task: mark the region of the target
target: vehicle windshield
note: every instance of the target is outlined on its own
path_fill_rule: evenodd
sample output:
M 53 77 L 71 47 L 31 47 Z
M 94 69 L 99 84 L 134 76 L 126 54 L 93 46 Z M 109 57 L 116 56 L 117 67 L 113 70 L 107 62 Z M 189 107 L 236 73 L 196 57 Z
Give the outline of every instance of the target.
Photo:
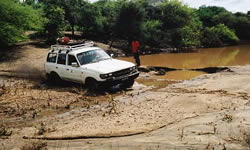
M 97 50 L 92 50 L 85 52 L 84 52 L 77 54 L 77 57 L 81 65 L 87 64 L 89 63 L 93 63 L 108 59 L 112 58 L 103 50 L 101 49 L 95 49 Z

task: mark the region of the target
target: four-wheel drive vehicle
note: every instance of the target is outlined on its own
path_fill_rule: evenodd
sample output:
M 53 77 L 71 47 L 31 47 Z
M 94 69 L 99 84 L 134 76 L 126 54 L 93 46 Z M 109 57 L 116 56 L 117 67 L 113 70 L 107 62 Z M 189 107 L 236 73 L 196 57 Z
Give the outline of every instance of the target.
M 52 45 L 47 57 L 46 61 L 45 66 L 46 75 L 50 81 L 56 82 L 60 82 L 60 79 L 79 83 L 86 84 L 89 89 L 93 90 L 97 89 L 101 87 L 110 87 L 117 84 L 122 84 L 126 88 L 132 87 L 134 83 L 134 80 L 138 77 L 139 73 L 136 65 L 132 63 L 120 60 L 114 59 L 107 54 L 103 49 L 97 47 L 93 47 L 93 42 L 89 43 L 74 45 Z

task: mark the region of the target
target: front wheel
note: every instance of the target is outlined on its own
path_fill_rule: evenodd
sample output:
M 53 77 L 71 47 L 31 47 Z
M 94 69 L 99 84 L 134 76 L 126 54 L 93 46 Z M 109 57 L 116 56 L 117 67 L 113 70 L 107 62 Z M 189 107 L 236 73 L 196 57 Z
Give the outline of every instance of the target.
M 97 91 L 99 88 L 99 84 L 96 80 L 92 79 L 88 79 L 86 84 L 88 89 L 92 92 Z
M 129 80 L 125 81 L 122 85 L 122 87 L 127 88 L 131 88 L 133 86 L 134 82 L 134 80 Z

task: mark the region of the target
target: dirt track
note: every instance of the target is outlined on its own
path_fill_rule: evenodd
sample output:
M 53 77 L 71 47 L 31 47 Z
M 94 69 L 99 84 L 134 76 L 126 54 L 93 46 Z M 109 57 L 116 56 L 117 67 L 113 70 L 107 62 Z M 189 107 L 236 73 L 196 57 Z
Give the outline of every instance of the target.
M 4 82 L 5 86 L 0 89 L 0 115 L 7 130 L 12 132 L 12 136 L 0 136 L 0 149 L 6 149 L 19 148 L 30 141 L 22 138 L 37 138 L 59 140 L 75 139 L 79 138 L 83 140 L 67 141 L 48 141 L 48 149 L 91 149 L 120 149 L 121 146 L 125 149 L 185 149 L 189 148 L 196 149 L 245 149 L 249 148 L 250 142 L 250 100 L 250 66 L 238 67 L 231 67 L 230 71 L 226 71 L 214 74 L 207 75 L 202 75 L 194 79 L 155 90 L 151 90 L 152 88 L 137 83 L 132 90 L 126 91 L 119 91 L 114 94 L 102 94 L 98 96 L 91 95 L 83 88 L 78 85 L 67 84 L 59 87 L 50 86 L 45 83 L 41 74 L 43 67 L 43 62 L 47 53 L 47 49 L 29 45 L 24 46 L 17 50 L 17 55 L 10 60 L 5 60 L 0 65 L 0 75 Z M 102 139 L 83 139 L 81 138 L 114 137 L 135 134 L 144 133 L 143 134 L 126 137 Z M 16 141 L 21 141 L 17 144 L 16 145 Z

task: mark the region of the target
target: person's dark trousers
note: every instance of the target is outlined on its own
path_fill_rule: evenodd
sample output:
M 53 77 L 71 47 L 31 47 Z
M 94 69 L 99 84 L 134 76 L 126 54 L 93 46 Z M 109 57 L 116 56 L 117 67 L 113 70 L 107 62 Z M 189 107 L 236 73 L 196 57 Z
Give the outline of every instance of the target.
M 141 65 L 140 62 L 139 53 L 134 53 L 134 58 L 138 67 L 139 66 Z

